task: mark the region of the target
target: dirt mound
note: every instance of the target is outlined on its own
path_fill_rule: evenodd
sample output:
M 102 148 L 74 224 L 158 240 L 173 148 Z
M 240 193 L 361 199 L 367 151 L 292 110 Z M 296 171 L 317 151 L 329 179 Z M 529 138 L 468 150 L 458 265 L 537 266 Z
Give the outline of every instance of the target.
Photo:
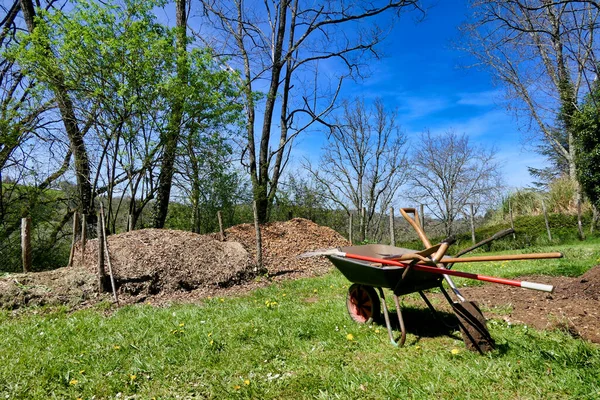
M 268 272 L 269 276 L 274 277 L 289 275 L 286 277 L 313 276 L 322 274 L 332 269 L 332 265 L 325 257 L 297 259 L 298 255 L 308 251 L 324 248 L 350 246 L 349 242 L 333 229 L 318 225 L 306 219 L 296 218 L 288 221 L 269 223 L 261 226 L 261 234 L 263 242 L 263 263 Z M 241 224 L 225 230 L 227 241 L 239 241 L 254 258 L 256 254 L 256 235 L 254 225 L 250 224 Z
M 203 286 L 213 286 L 224 287 L 241 282 L 254 266 L 249 254 L 238 242 L 221 242 L 208 235 L 201 235 L 189 232 L 171 230 L 145 229 L 116 235 L 108 236 L 108 242 L 113 270 L 119 291 L 133 295 L 143 294 L 148 295 L 164 292 L 190 291 Z M 80 245 L 76 246 L 74 264 L 90 271 L 95 271 L 97 263 L 97 240 L 92 240 L 87 243 L 85 253 L 82 257 Z
M 486 313 L 487 317 L 495 317 L 500 314 L 505 320 L 526 324 L 541 329 L 562 329 L 576 337 L 581 337 L 596 343 L 600 343 L 600 264 L 589 270 L 578 278 L 538 276 L 522 277 L 522 280 L 551 284 L 556 290 L 551 294 L 501 285 L 487 284 L 483 286 L 467 288 L 462 290 L 468 299 L 477 301 L 482 305 L 491 309 L 493 313 Z

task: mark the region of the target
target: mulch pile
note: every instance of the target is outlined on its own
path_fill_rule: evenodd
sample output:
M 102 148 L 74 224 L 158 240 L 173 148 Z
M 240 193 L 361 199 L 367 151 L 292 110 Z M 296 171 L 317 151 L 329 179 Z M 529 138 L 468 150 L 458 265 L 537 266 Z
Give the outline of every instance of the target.
M 267 270 L 269 276 L 275 279 L 285 275 L 286 278 L 294 278 L 320 275 L 332 269 L 332 265 L 325 257 L 297 258 L 299 254 L 313 250 L 347 246 L 351 244 L 333 229 L 318 225 L 306 219 L 296 218 L 286 222 L 269 223 L 261 226 L 261 233 L 263 245 L 263 265 Z M 241 224 L 225 230 L 227 241 L 239 241 L 251 253 L 252 257 L 256 258 L 256 234 L 254 225 L 248 224 Z
M 145 301 L 150 298 L 157 302 L 191 300 L 219 292 L 236 293 L 258 286 L 254 279 L 257 274 L 265 275 L 265 271 L 258 270 L 256 263 L 256 239 L 254 225 L 244 224 L 226 230 L 226 241 L 221 242 L 216 234 L 202 235 L 182 231 L 147 229 L 109 236 L 108 241 L 113 271 L 121 303 Z M 98 243 L 96 239 L 88 241 L 82 255 L 81 243 L 76 244 L 73 266 L 46 272 L 27 274 L 15 274 L 8 278 L 0 278 L 0 308 L 14 309 L 27 305 L 64 304 L 74 308 L 91 304 L 108 296 L 97 296 L 97 259 Z M 263 245 L 263 264 L 270 280 L 316 276 L 328 271 L 333 267 L 325 258 L 296 259 L 297 255 L 309 250 L 349 245 L 346 239 L 330 228 L 320 226 L 308 220 L 298 218 L 289 221 L 272 223 L 261 226 Z M 262 279 L 262 285 L 267 284 L 267 280 Z

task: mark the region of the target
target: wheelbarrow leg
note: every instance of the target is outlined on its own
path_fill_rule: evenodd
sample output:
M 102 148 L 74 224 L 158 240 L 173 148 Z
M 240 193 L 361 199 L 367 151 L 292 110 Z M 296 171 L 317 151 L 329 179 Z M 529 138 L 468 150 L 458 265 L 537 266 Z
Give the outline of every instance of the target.
M 381 287 L 376 288 L 378 289 L 383 305 L 384 318 L 386 323 L 386 326 L 391 344 L 395 345 L 393 346 L 398 346 L 398 344 L 394 338 L 392 329 L 389 316 L 389 312 L 387 306 L 384 293 Z
M 403 319 L 401 307 L 399 303 L 399 301 L 398 296 L 394 294 L 394 301 L 396 306 L 397 314 L 400 326 L 401 332 L 401 336 L 398 346 L 403 346 L 405 342 L 406 338 L 406 331 Z

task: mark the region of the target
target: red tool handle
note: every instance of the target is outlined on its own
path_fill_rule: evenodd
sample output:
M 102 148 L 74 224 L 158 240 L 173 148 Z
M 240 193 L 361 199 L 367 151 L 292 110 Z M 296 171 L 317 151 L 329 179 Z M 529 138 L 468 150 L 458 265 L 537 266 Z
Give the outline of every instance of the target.
M 413 264 L 412 267 L 414 270 L 437 274 L 440 275 L 448 275 L 477 280 L 531 289 L 543 291 L 552 293 L 554 286 L 525 281 L 519 281 L 510 279 L 494 277 L 459 271 L 440 268 L 430 266 L 418 265 Z M 348 253 L 344 253 L 344 257 L 360 260 L 405 268 L 408 267 L 408 264 L 390 260 Z

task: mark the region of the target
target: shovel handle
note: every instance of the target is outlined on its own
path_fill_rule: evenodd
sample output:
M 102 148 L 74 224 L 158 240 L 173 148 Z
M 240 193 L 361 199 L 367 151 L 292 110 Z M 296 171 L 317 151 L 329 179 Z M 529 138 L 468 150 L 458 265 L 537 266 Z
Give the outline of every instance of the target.
M 418 211 L 414 208 L 401 208 L 400 211 L 401 214 L 405 219 L 415 230 L 420 239 L 423 243 L 426 249 L 432 247 L 431 243 L 425 234 L 420 224 L 419 219 Z M 414 217 L 411 217 L 407 214 L 412 213 Z

